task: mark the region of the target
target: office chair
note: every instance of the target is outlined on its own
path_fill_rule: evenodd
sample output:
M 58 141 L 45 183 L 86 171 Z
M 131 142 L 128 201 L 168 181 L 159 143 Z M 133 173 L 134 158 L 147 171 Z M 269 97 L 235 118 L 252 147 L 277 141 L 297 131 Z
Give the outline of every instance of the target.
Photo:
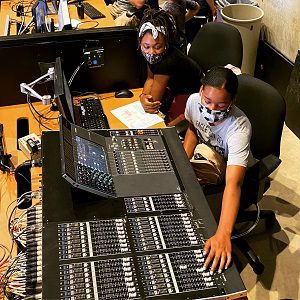
M 201 68 L 204 73 L 212 67 L 215 66 L 223 66 L 230 64 L 240 68 L 242 63 L 243 51 L 243 47 L 241 35 L 237 29 L 231 25 L 223 23 L 209 22 L 202 27 L 198 32 L 192 43 L 188 53 L 188 56 L 194 60 Z M 183 123 L 184 116 L 183 116 L 187 99 L 187 96 L 185 100 L 181 98 L 175 98 L 171 106 L 169 116 L 170 121 L 175 120 L 169 124 L 176 127 L 178 123 Z M 183 135 L 184 130 L 180 129 Z
M 285 117 L 286 108 L 285 101 L 275 88 L 259 79 L 246 74 L 238 75 L 239 85 L 236 100 L 236 106 L 240 108 L 248 117 L 252 126 L 251 151 L 254 157 L 258 160 L 256 164 L 247 170 L 242 189 L 240 210 L 236 222 L 237 224 L 250 221 L 258 223 L 259 218 L 265 220 L 267 226 L 273 224 L 275 220 L 275 215 L 273 211 L 259 210 L 259 217 L 256 210 L 245 210 L 253 204 L 257 204 L 263 196 L 264 192 L 270 187 L 270 180 L 268 177 L 279 165 L 281 161 L 279 160 L 281 138 Z M 256 274 L 262 274 L 264 267 L 258 257 L 247 243 L 243 237 L 232 241 L 245 256 Z M 215 216 L 218 218 L 220 207 L 216 208 L 216 202 L 221 202 L 224 186 L 217 186 L 204 188 L 204 192 Z M 217 197 L 219 201 L 215 201 Z
M 237 29 L 231 25 L 225 23 L 209 22 L 200 29 L 192 42 L 188 55 L 190 57 L 197 62 L 204 72 L 205 72 L 214 66 L 223 66 L 230 64 L 240 68 L 242 63 L 243 51 L 243 47 L 241 35 Z

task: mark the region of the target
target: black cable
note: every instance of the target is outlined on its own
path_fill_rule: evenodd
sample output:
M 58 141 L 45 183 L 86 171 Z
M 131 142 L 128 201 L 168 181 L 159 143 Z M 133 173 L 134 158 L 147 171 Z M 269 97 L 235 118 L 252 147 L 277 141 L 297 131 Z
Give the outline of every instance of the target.
M 39 117 L 47 120 L 56 120 L 57 118 L 58 117 L 52 118 L 50 118 L 46 117 L 38 112 L 35 108 L 30 100 L 30 96 L 28 94 L 27 96 L 27 103 L 30 104 L 33 109 L 36 113 L 37 115 L 38 113 Z M 36 84 L 45 84 L 45 83 L 51 81 L 48 79 L 42 82 Z M 47 93 L 48 91 L 47 85 L 45 85 L 46 89 Z M 53 105 L 53 100 L 51 104 Z M 50 110 L 51 112 L 51 109 Z
M 79 95 L 77 96 L 82 96 L 92 94 L 97 96 L 98 98 L 98 94 L 95 92 L 90 91 L 84 92 L 82 92 L 74 90 L 72 91 L 73 95 L 75 93 Z
M 103 100 L 111 98 L 112 98 L 116 97 L 113 95 L 105 97 L 102 97 L 97 94 L 98 93 L 92 92 L 84 92 L 76 91 L 72 91 L 73 95 L 75 93 L 79 95 L 77 96 L 93 95 L 95 95 L 98 99 L 99 100 Z
M 30 178 L 31 174 L 30 170 L 32 166 L 33 161 L 29 160 L 28 160 L 16 167 L 15 172 L 14 174 L 17 185 L 17 196 L 20 197 L 26 192 L 30 192 L 32 188 Z M 26 198 L 26 201 L 22 201 L 19 197 L 19 200 L 17 204 L 18 208 L 22 209 L 26 209 L 32 205 L 32 199 L 30 198 L 31 199 Z M 25 182 L 24 178 L 26 178 Z
M 40 115 L 39 112 L 37 112 L 30 100 L 30 97 L 27 93 L 27 102 L 29 106 L 30 111 L 34 118 L 40 125 L 49 130 L 53 130 L 52 129 L 46 126 L 40 122 L 40 119 L 39 121 L 33 112 L 33 110 L 39 115 Z
M 1 165 L 5 170 L 6 168 L 9 173 L 13 173 L 14 171 L 14 169 L 13 168 L 9 166 L 4 164 L 0 158 L 0 170 L 2 170 Z
M 75 29 L 75 30 L 79 28 L 81 24 L 90 23 L 96 23 L 96 24 L 90 27 L 86 28 L 83 29 L 91 29 L 96 28 L 99 24 L 99 22 L 94 20 L 93 21 L 89 20 L 91 21 L 83 21 L 77 24 L 74 29 Z
M 116 97 L 113 95 L 112 96 L 108 96 L 103 98 L 101 96 L 99 100 L 103 100 L 111 98 L 112 98 Z

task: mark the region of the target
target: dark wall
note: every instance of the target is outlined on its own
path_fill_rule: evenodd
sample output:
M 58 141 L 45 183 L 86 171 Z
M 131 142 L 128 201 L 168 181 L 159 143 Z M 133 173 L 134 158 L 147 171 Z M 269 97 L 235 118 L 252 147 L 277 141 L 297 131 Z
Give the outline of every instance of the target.
M 102 47 L 104 48 L 104 65 L 101 67 L 90 68 L 82 67 L 76 76 L 72 85 L 72 89 L 81 92 L 95 92 L 99 93 L 104 92 L 113 91 L 120 88 L 136 88 L 142 86 L 145 72 L 142 58 L 138 51 L 137 34 L 136 30 L 132 28 L 122 27 L 114 27 L 100 29 L 41 34 L 17 36 L 0 38 L 0 64 L 1 68 L 0 77 L 1 86 L 0 101 L 0 106 L 24 103 L 26 102 L 26 96 L 20 92 L 19 84 L 23 82 L 29 83 L 41 76 L 42 73 L 38 63 L 48 63 L 55 62 L 56 57 L 61 56 L 64 62 L 64 69 L 67 79 L 68 79 L 83 60 L 83 49 Z M 43 85 L 34 87 L 41 94 L 49 94 L 49 84 L 47 88 Z M 45 67 L 43 72 L 47 72 Z
M 286 124 L 300 139 L 300 63 L 299 50 L 295 63 L 292 62 L 285 57 L 271 45 L 264 41 L 260 41 L 257 58 L 255 76 L 274 86 L 285 99 L 287 108 L 286 115 Z
M 260 41 L 257 53 L 257 58 L 255 72 L 255 77 L 256 77 L 270 84 L 277 89 L 282 96 L 285 96 L 286 90 L 289 83 L 290 77 L 293 67 L 293 63 L 284 56 L 277 50 L 265 41 Z

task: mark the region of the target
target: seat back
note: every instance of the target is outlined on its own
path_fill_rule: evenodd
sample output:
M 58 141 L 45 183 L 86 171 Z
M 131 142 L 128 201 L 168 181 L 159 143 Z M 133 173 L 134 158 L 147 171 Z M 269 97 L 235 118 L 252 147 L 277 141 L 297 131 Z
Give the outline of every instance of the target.
M 285 101 L 283 98 L 275 88 L 265 82 L 250 75 L 243 74 L 238 76 L 239 85 L 236 100 L 236 106 L 240 108 L 247 116 L 251 123 L 252 127 L 251 150 L 255 158 L 260 159 L 272 154 L 279 157 L 280 153 L 280 145 L 283 126 L 284 124 L 286 108 Z
M 214 66 L 222 66 L 230 64 L 240 68 L 242 63 L 243 51 L 243 47 L 241 35 L 237 29 L 231 25 L 223 23 L 209 22 L 200 28 L 191 45 L 188 55 L 201 66 L 203 71 L 205 72 Z

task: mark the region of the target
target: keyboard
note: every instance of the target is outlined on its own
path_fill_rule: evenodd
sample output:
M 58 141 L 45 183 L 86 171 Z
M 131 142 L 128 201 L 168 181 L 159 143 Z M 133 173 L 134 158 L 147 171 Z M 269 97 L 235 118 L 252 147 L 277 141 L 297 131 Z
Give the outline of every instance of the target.
M 86 129 L 109 129 L 109 125 L 107 119 L 99 99 L 97 98 L 84 98 L 86 99 L 81 99 L 80 104 L 79 115 L 80 113 L 80 122 L 82 127 Z
M 106 18 L 104 17 L 106 16 L 89 3 L 87 2 L 83 2 L 82 4 L 84 8 L 84 13 L 89 17 L 92 19 Z M 76 7 L 78 5 L 77 3 Z

